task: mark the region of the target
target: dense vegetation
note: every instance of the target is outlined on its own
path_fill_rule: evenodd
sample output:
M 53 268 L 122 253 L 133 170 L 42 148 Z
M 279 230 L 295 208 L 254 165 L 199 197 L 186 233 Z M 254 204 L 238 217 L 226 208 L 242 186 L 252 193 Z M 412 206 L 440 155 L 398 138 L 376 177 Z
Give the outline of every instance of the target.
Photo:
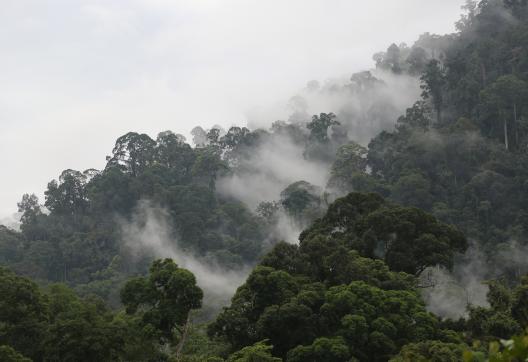
M 183 361 L 443 361 L 520 360 L 527 356 L 528 296 L 527 262 L 520 247 L 518 260 L 503 258 L 514 245 L 525 247 L 528 234 L 528 4 L 523 0 L 468 1 L 456 34 L 441 36 L 425 34 L 412 46 L 394 45 L 374 56 L 377 70 L 398 77 L 417 77 L 422 95 L 399 119 L 388 102 L 380 99 L 359 115 L 346 108 L 312 116 L 296 111 L 288 121 L 276 121 L 269 130 L 250 130 L 244 127 L 192 129 L 194 148 L 181 136 L 166 130 L 155 139 L 132 131 L 118 139 L 104 170 L 65 171 L 48 185 L 43 206 L 34 195 L 25 194 L 18 206 L 22 216 L 19 232 L 0 226 L 0 310 L 0 359 L 10 361 L 178 360 Z M 127 224 L 149 224 L 137 215 L 145 200 L 167 216 L 166 236 L 180 252 L 226 271 L 254 266 L 245 283 L 238 288 L 229 305 L 216 315 L 199 311 L 204 294 L 192 273 L 168 259 L 157 260 L 155 250 L 127 243 Z M 472 243 L 485 252 L 489 268 L 481 274 L 489 279 L 488 306 L 468 305 L 466 317 L 456 320 L 445 319 L 428 312 L 420 291 L 431 286 L 421 277 L 428 267 L 451 268 Z M 302 179 L 283 185 L 275 200 L 260 200 L 256 208 L 219 189 L 222 181 L 262 174 L 260 153 L 271 146 L 298 151 L 303 159 L 329 171 L 325 184 L 315 185 Z M 343 87 L 350 97 L 373 98 L 385 83 L 370 72 L 360 72 Z M 357 121 L 386 120 L 387 115 L 398 121 L 393 129 L 379 132 L 366 146 L 357 136 Z M 302 230 L 298 245 L 282 242 L 284 220 Z M 193 324 L 193 318 L 207 323 Z
M 169 259 L 156 261 L 152 266 L 148 278 L 134 279 L 128 282 L 122 291 L 122 299 L 127 312 L 115 313 L 109 310 L 99 298 L 81 299 L 70 289 L 62 284 L 50 285 L 45 292 L 29 280 L 5 269 L 0 269 L 0 280 L 2 328 L 0 334 L 0 342 L 8 347 L 0 352 L 4 354 L 2 361 L 25 361 L 26 356 L 35 361 L 60 361 L 163 360 L 165 355 L 159 346 L 167 343 L 167 339 L 172 340 L 173 331 L 184 323 L 191 309 L 199 307 L 202 296 L 201 290 L 196 286 L 194 276 L 186 270 L 179 268 Z

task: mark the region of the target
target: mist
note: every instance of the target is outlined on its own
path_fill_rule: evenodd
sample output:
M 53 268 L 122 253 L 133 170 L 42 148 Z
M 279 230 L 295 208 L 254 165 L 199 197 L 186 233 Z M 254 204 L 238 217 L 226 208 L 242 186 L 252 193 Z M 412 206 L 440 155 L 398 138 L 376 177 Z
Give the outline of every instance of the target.
M 281 192 L 289 185 L 298 181 L 305 181 L 321 190 L 321 200 L 329 178 L 336 150 L 341 145 L 351 141 L 367 146 L 371 139 L 384 130 L 392 130 L 399 115 L 414 103 L 420 94 L 419 79 L 406 74 L 398 75 L 378 69 L 372 69 L 351 75 L 328 80 L 323 83 L 313 80 L 305 87 L 291 97 L 280 106 L 252 115 L 249 122 L 249 127 L 269 131 L 256 148 L 251 149 L 251 153 L 238 157 L 233 173 L 218 180 L 216 190 L 225 196 L 233 197 L 244 203 L 254 210 L 262 202 L 280 200 Z M 335 112 L 340 125 L 330 128 L 329 133 L 337 133 L 337 139 L 328 148 L 326 157 L 308 157 L 306 146 L 299 138 L 309 139 L 309 130 L 306 125 L 312 120 L 312 114 Z M 281 212 L 275 233 L 278 238 L 290 242 L 297 242 L 298 234 L 313 220 L 293 220 L 287 213 Z M 299 134 L 291 135 L 280 131 L 279 127 L 287 127 L 289 124 L 297 127 Z M 282 114 L 279 124 L 270 122 L 271 116 Z
M 364 146 L 381 131 L 393 129 L 397 119 L 420 95 L 419 78 L 373 69 L 372 55 L 394 42 L 411 44 L 423 31 L 446 33 L 453 31 L 463 0 L 438 3 L 430 1 L 427 7 L 417 0 L 406 0 L 397 4 L 382 2 L 356 3 L 312 1 L 281 4 L 282 12 L 275 11 L 280 4 L 232 1 L 228 5 L 212 1 L 196 2 L 136 1 L 126 7 L 119 3 L 65 1 L 60 14 L 49 14 L 36 1 L 24 5 L 9 1 L 1 6 L 0 17 L 16 37 L 7 39 L 5 49 L 10 56 L 0 61 L 0 75 L 10 92 L 0 92 L 0 155 L 7 176 L 0 194 L 0 222 L 16 229 L 17 219 L 11 216 L 21 195 L 26 192 L 36 192 L 42 199 L 43 186 L 63 169 L 103 168 L 105 158 L 117 137 L 129 131 L 144 132 L 153 135 L 166 128 L 188 136 L 190 129 L 199 124 L 207 128 L 217 124 L 227 129 L 234 124 L 271 132 L 251 153 L 241 158 L 232 173 L 217 180 L 216 189 L 222 196 L 236 198 L 253 210 L 263 201 L 279 201 L 283 190 L 294 182 L 304 181 L 321 190 L 321 199 L 326 188 L 333 158 L 307 158 L 305 145 L 288 135 L 272 130 L 275 121 L 301 126 L 307 136 L 306 125 L 314 114 L 334 112 L 341 125 L 331 130 L 343 134 L 342 144 L 352 140 Z M 147 201 L 140 201 L 131 220 L 120 220 L 123 244 L 135 254 L 149 253 L 154 257 L 171 257 L 182 267 L 191 270 L 206 293 L 206 305 L 225 305 L 251 268 L 227 271 L 182 249 L 165 210 Z M 295 220 L 279 209 L 273 237 L 294 243 L 309 220 Z M 27 45 L 28 40 L 40 42 L 41 46 Z M 274 27 L 269 26 L 269 18 L 274 18 Z M 63 27 L 69 28 L 69 34 L 62 34 Z M 14 156 L 8 149 L 20 149 Z M 377 31 L 365 34 L 374 25 Z M 341 144 L 335 143 L 330 154 Z M 40 59 L 37 65 L 31 59 Z
M 307 82 L 306 86 L 279 104 L 271 105 L 266 109 L 262 108 L 255 109 L 248 114 L 248 127 L 253 129 L 258 128 L 268 128 L 271 122 L 278 119 L 296 122 L 308 122 L 314 114 L 333 112 L 338 116 L 338 120 L 347 131 L 349 139 L 366 146 L 381 131 L 393 129 L 397 119 L 402 113 L 418 99 L 421 92 L 418 78 L 405 74 L 397 74 L 379 69 L 372 69 L 366 68 L 366 70 L 320 81 L 315 79 Z
M 46 2 L 8 0 L 0 2 L 0 19 L 3 25 L 0 34 L 0 78 L 4 87 L 0 94 L 0 162 L 4 165 L 0 193 L 0 217 L 16 212 L 16 203 L 24 193 L 34 192 L 42 199 L 45 185 L 65 169 L 103 168 L 106 156 L 118 137 L 130 131 L 147 133 L 153 136 L 166 128 L 185 135 L 198 123 L 206 127 L 219 124 L 226 128 L 233 124 L 252 124 L 254 108 L 275 109 L 272 105 L 283 104 L 311 79 L 326 80 L 370 68 L 372 54 L 395 42 L 412 42 L 422 32 L 448 33 L 453 31 L 463 0 L 436 1 L 420 0 L 353 2 L 313 0 L 284 2 L 270 1 L 155 1 L 135 0 L 131 1 L 61 0 L 51 9 Z M 270 112 L 266 122 L 282 119 L 282 114 Z M 311 112 L 320 110 L 313 103 Z
M 13 230 L 19 231 L 20 229 L 20 221 L 21 213 L 13 213 L 12 215 L 8 215 L 3 217 L 0 217 L 0 225 L 3 225 Z
M 493 280 L 510 279 L 517 280 L 528 271 L 528 246 L 513 240 L 499 245 L 497 252 L 491 257 L 486 254 L 479 243 L 473 240 L 465 254 L 458 257 L 451 273 L 443 268 L 430 268 L 423 273 L 421 281 L 425 284 L 431 283 L 435 286 L 422 289 L 428 310 L 441 317 L 455 319 L 468 316 L 468 306 L 476 306 L 489 307 L 487 296 L 489 288 L 486 282 Z
M 208 260 L 199 259 L 193 254 L 180 248 L 178 239 L 170 224 L 167 210 L 154 205 L 149 200 L 140 200 L 130 220 L 120 218 L 119 222 L 121 230 L 121 243 L 137 261 L 146 254 L 154 258 L 172 258 L 180 267 L 190 270 L 195 276 L 198 284 L 204 292 L 204 308 L 206 312 L 217 311 L 223 306 L 228 304 L 235 291 L 245 280 L 250 271 L 250 267 L 244 267 L 238 270 L 227 270 Z

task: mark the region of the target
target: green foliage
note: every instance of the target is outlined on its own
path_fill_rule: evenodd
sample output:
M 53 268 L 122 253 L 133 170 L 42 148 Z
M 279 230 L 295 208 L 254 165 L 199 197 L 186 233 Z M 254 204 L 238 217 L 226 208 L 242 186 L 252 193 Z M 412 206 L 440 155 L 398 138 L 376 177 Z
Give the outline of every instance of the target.
M 452 256 L 459 244 L 464 245 L 465 239 L 452 228 L 415 209 L 407 209 L 388 203 L 378 195 L 353 193 L 331 204 L 327 214 L 301 235 L 299 246 L 279 243 L 252 272 L 244 285 L 237 290 L 230 306 L 222 311 L 215 322 L 210 325 L 208 332 L 211 337 L 227 339 L 235 351 L 267 338 L 273 346 L 273 354 L 289 361 L 347 361 L 351 358 L 359 360 L 386 360 L 397 353 L 404 344 L 435 338 L 443 338 L 436 318 L 427 312 L 415 285 L 415 279 L 410 275 L 399 271 L 399 264 L 393 263 L 397 272 L 393 271 L 383 261 L 362 257 L 355 248 L 362 243 L 353 240 L 367 224 L 371 235 L 376 225 L 394 226 L 400 223 L 408 226 L 398 230 L 405 240 L 419 239 L 421 252 L 412 256 L 413 262 L 420 264 L 448 263 L 448 260 L 433 253 L 429 256 L 426 250 L 434 250 L 435 238 L 443 240 L 442 253 Z M 373 217 L 381 210 L 386 212 L 397 210 L 395 217 L 386 222 Z M 413 230 L 417 235 L 405 234 L 403 230 Z M 418 214 L 419 223 L 408 214 Z M 450 237 L 454 244 L 449 244 Z
M 513 299 L 511 307 L 511 312 L 514 319 L 522 326 L 528 326 L 528 276 L 524 276 L 521 281 L 521 284 L 514 289 L 513 294 Z
M 528 238 L 528 159 L 526 152 L 528 145 L 528 5 L 525 0 L 468 1 L 456 35 L 422 35 L 414 45 L 394 44 L 374 57 L 377 68 L 398 77 L 409 74 L 420 79 L 422 96 L 399 118 L 394 129 L 381 132 L 365 147 L 347 139 L 359 129 L 342 126 L 333 113 L 322 113 L 309 119 L 303 99 L 295 98 L 296 111 L 290 122 L 276 121 L 269 131 L 232 127 L 228 130 L 195 128 L 192 132 L 195 148 L 187 144 L 184 137 L 165 130 L 154 139 L 132 131 L 118 138 L 104 170 L 66 170 L 48 185 L 43 209 L 35 195 L 25 194 L 18 205 L 21 216 L 21 233 L 0 226 L 0 263 L 43 283 L 62 282 L 74 287 L 84 299 L 65 286 L 52 284 L 44 293 L 32 281 L 0 268 L 0 360 L 163 360 L 200 361 L 281 361 L 389 361 L 459 361 L 466 346 L 459 341 L 491 343 L 488 351 L 478 346 L 463 355 L 466 360 L 510 361 L 526 359 L 527 336 L 515 337 L 528 323 L 528 281 L 512 288 L 524 271 L 506 257 L 505 243 Z M 188 312 L 201 306 L 202 294 L 193 275 L 169 260 L 155 261 L 146 277 L 151 254 L 144 252 L 136 259 L 121 242 L 121 223 L 135 222 L 141 199 L 167 211 L 167 234 L 180 241 L 178 247 L 206 261 L 232 270 L 261 261 L 236 293 L 231 302 L 208 327 L 208 337 L 192 328 Z M 505 282 L 489 282 L 488 307 L 470 307 L 467 320 L 441 322 L 426 311 L 415 281 L 427 266 L 452 267 L 455 255 L 467 248 L 466 236 L 477 241 L 491 265 L 498 265 Z M 280 194 L 280 200 L 260 203 L 256 216 L 243 204 L 216 192 L 217 180 L 225 175 L 253 175 L 260 166 L 252 157 L 264 143 L 288 142 L 303 151 L 305 159 L 331 165 L 326 191 L 304 181 L 293 182 Z M 301 234 L 299 246 L 278 242 L 274 229 L 283 211 L 301 226 L 319 218 Z M 358 72 L 345 87 L 353 95 L 370 100 L 385 85 L 370 72 Z M 118 309 L 117 291 L 122 288 L 121 299 L 128 313 L 109 311 L 94 293 Z M 375 103 L 358 120 L 376 119 L 381 107 Z M 323 216 L 328 201 L 352 191 L 374 192 L 380 195 L 355 192 L 336 200 Z M 183 344 L 174 346 L 175 336 Z
M 22 255 L 24 243 L 24 239 L 21 234 L 14 231 L 0 224 L 0 263 L 4 265 L 17 262 L 21 259 L 23 255 Z
M 12 272 L 4 268 L 0 268 L 0 345 L 8 345 L 21 352 L 26 356 L 31 358 L 35 358 L 39 356 L 42 341 L 46 334 L 46 328 L 48 324 L 48 304 L 46 298 L 38 288 L 36 284 L 25 278 L 17 276 Z
M 314 115 L 311 122 L 306 126 L 310 131 L 310 138 L 318 142 L 323 143 L 329 141 L 328 131 L 331 126 L 337 125 L 341 124 L 336 120 L 336 116 L 332 113 L 327 114 L 325 113 L 321 113 L 320 116 Z
M 50 287 L 49 294 L 50 323 L 43 340 L 45 360 L 76 361 L 89 361 L 111 359 L 117 359 L 123 356 L 125 341 L 125 332 L 113 323 L 113 315 L 105 307 L 102 301 L 84 301 L 79 299 L 72 290 L 63 285 L 55 285 Z
M 463 360 L 466 362 L 501 362 L 522 361 L 526 361 L 528 358 L 528 335 L 521 335 L 519 336 L 515 336 L 507 340 L 501 340 L 500 343 L 496 341 L 490 343 L 487 351 L 479 351 L 478 349 L 479 345 L 478 344 L 473 347 L 477 350 L 465 350 L 463 354 Z
M 403 347 L 399 353 L 394 357 L 389 360 L 392 362 L 463 362 L 462 356 L 464 351 L 464 346 L 460 344 L 448 343 L 433 340 L 410 344 Z
M 210 362 L 224 362 L 224 358 L 221 357 L 227 357 L 229 347 L 227 343 L 217 340 L 212 340 L 208 338 L 204 325 L 197 325 L 190 328 L 186 341 L 183 346 L 181 353 L 177 358 L 174 354 L 169 361 L 175 360 L 181 362 L 201 362 L 205 361 Z
M 445 75 L 438 60 L 434 59 L 428 62 L 420 79 L 422 83 L 421 87 L 423 91 L 421 96 L 425 99 L 431 98 L 435 110 L 437 114 L 437 120 L 439 124 L 441 121 L 441 114 L 444 102 L 443 98 L 445 81 Z
M 345 342 L 342 338 L 335 338 L 331 339 L 322 337 L 317 339 L 309 346 L 298 346 L 289 352 L 286 361 L 289 362 L 301 362 L 305 361 L 324 362 L 342 362 L 355 361 L 355 358 L 350 359 L 350 354 L 349 349 Z
M 113 157 L 109 158 L 108 165 L 113 166 L 123 169 L 134 177 L 139 176 L 147 167 L 153 163 L 154 159 L 154 150 L 156 143 L 147 134 L 139 134 L 134 132 L 130 132 L 118 138 L 112 151 Z
M 336 148 L 343 141 L 339 139 L 340 134 L 338 130 L 339 122 L 336 115 L 332 113 L 322 113 L 319 115 L 314 115 L 309 123 L 307 123 L 306 127 L 310 132 L 309 137 L 305 144 L 305 149 L 304 154 L 305 158 L 313 160 L 327 161 L 333 159 L 335 154 Z
M 202 292 L 195 284 L 194 276 L 184 269 L 179 269 L 170 259 L 156 261 L 152 267 L 149 279 L 145 278 L 146 287 L 138 289 L 138 279 L 131 280 L 124 289 L 126 308 L 142 309 L 138 316 L 130 316 L 124 313 L 116 314 L 108 309 L 103 301 L 97 297 L 81 298 L 71 289 L 62 284 L 51 284 L 44 293 L 32 282 L 4 268 L 0 269 L 0 293 L 2 297 L 0 304 L 0 352 L 1 360 L 26 361 L 26 357 L 36 361 L 97 361 L 116 360 L 139 361 L 155 361 L 166 360 L 167 356 L 162 351 L 158 342 L 160 335 L 167 335 L 176 327 L 186 323 L 189 310 L 200 306 Z M 167 336 L 163 342 L 172 342 L 171 336 Z
M 298 181 L 285 188 L 281 193 L 281 198 L 280 202 L 286 212 L 302 225 L 305 220 L 312 220 L 319 216 L 322 202 L 321 198 L 322 190 L 319 188 L 305 181 Z
M 263 341 L 255 343 L 251 346 L 245 347 L 231 355 L 227 360 L 227 362 L 280 362 L 283 361 L 279 358 L 273 357 L 271 353 L 272 346 L 266 344 L 267 341 Z
M 518 128 L 517 119 L 517 114 L 522 111 L 522 104 L 528 93 L 528 84 L 514 75 L 505 75 L 500 77 L 494 82 L 481 91 L 480 96 L 482 100 L 482 105 L 483 111 L 497 116 L 503 125 L 504 139 L 505 148 L 509 150 L 509 140 L 508 129 L 514 130 Z M 512 125 L 507 125 L 510 117 Z
M 203 292 L 196 284 L 195 276 L 186 269 L 179 268 L 171 259 L 153 261 L 148 277 L 139 277 L 129 280 L 121 291 L 121 300 L 129 314 L 141 313 L 144 328 L 152 328 L 162 341 L 171 341 L 173 337 L 173 331 L 176 330 L 182 333 L 180 328 L 186 323 L 190 311 L 201 307 Z
M 418 275 L 428 266 L 441 265 L 448 268 L 452 266 L 454 254 L 465 250 L 467 243 L 463 234 L 454 227 L 438 222 L 435 218 L 416 208 L 407 208 L 387 203 L 380 197 L 374 194 L 365 194 L 351 193 L 345 197 L 337 200 L 329 208 L 327 214 L 302 233 L 300 238 L 301 247 L 320 234 L 330 235 L 357 250 L 363 255 L 371 258 L 378 257 L 383 258 L 389 267 L 393 270 Z
M 0 360 L 7 362 L 31 362 L 31 359 L 25 357 L 19 353 L 11 347 L 9 346 L 4 345 L 0 346 Z
M 500 338 L 506 339 L 513 335 L 521 333 L 522 327 L 526 326 L 525 312 L 527 300 L 525 294 L 527 277 L 522 277 L 522 283 L 513 288 L 508 287 L 500 281 L 493 281 L 489 282 L 489 290 L 487 296 L 490 307 L 469 307 L 469 316 L 466 327 L 469 334 L 475 339 L 490 340 Z
M 363 147 L 356 143 L 353 142 L 342 146 L 338 149 L 334 163 L 333 163 L 328 183 L 328 187 L 332 189 L 343 190 L 352 189 L 355 185 L 355 176 L 364 173 L 366 170 L 367 162 L 366 158 L 367 150 Z
M 18 206 L 21 213 L 21 234 L 2 228 L 0 232 L 0 262 L 18 272 L 44 282 L 65 282 L 83 293 L 95 293 L 115 305 L 119 304 L 116 292 L 130 275 L 146 272 L 148 264 L 155 257 L 144 251 L 139 261 L 123 243 L 121 230 L 124 224 L 135 222 L 140 211 L 140 200 L 148 200 L 153 207 L 167 210 L 167 232 L 179 240 L 179 247 L 195 254 L 199 257 L 228 268 L 254 263 L 261 254 L 270 224 L 265 224 L 242 203 L 215 193 L 215 180 L 229 169 L 228 163 L 234 158 L 241 147 L 248 147 L 255 138 L 248 130 L 234 127 L 224 136 L 219 136 L 217 144 L 193 149 L 182 136 L 169 131 L 161 132 L 154 141 L 148 135 L 131 132 L 119 138 L 103 172 L 91 169 L 85 171 L 65 170 L 58 179 L 49 183 L 46 192 L 45 206 L 49 212 L 43 212 L 35 195 L 24 195 Z M 116 258 L 120 260 L 119 265 L 111 265 Z

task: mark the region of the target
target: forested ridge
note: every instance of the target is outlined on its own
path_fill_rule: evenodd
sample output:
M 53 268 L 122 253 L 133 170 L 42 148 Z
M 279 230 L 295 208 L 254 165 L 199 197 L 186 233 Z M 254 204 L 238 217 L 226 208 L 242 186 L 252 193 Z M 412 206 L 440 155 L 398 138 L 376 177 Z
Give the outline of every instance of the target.
M 521 361 L 528 357 L 528 151 L 528 0 L 486 0 L 467 2 L 454 35 L 423 34 L 412 46 L 394 44 L 373 56 L 377 68 L 352 75 L 344 85 L 308 83 L 309 94 L 350 98 L 355 103 L 315 115 L 307 114 L 302 96 L 292 97 L 293 113 L 288 120 L 275 121 L 269 129 L 194 127 L 191 142 L 168 130 L 155 137 L 130 131 L 117 139 L 103 170 L 67 170 L 46 186 L 45 201 L 28 192 L 17 205 L 21 216 L 19 231 L 0 225 L 0 361 L 284 361 L 291 362 L 406 361 Z M 463 313 L 441 313 L 434 303 L 450 309 L 448 302 L 429 292 L 440 285 L 438 277 L 465 265 L 473 265 L 477 251 L 480 259 L 472 277 L 487 290 L 485 301 L 468 293 Z M 393 84 L 415 84 L 420 96 L 400 115 Z M 312 179 L 291 179 L 297 168 L 308 169 Z

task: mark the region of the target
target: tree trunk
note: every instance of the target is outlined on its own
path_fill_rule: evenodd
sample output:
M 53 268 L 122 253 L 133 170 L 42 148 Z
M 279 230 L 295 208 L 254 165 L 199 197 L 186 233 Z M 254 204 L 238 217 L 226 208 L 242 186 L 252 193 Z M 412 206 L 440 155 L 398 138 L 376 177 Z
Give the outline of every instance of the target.
M 513 107 L 514 115 L 513 113 L 514 118 L 513 129 L 514 127 L 515 135 L 515 147 L 517 148 L 519 144 L 519 137 L 517 123 L 517 112 L 516 103 L 514 103 Z
M 504 141 L 506 150 L 509 150 L 508 134 L 508 130 L 507 121 L 505 117 L 504 122 Z
M 480 64 L 481 72 L 482 85 L 485 86 L 487 82 L 487 77 L 485 65 L 482 63 Z
M 176 361 L 180 361 L 180 356 L 184 345 L 189 332 L 190 327 L 191 323 L 191 314 L 189 311 L 186 323 L 184 327 L 181 339 L 179 343 L 178 344 L 176 352 Z

